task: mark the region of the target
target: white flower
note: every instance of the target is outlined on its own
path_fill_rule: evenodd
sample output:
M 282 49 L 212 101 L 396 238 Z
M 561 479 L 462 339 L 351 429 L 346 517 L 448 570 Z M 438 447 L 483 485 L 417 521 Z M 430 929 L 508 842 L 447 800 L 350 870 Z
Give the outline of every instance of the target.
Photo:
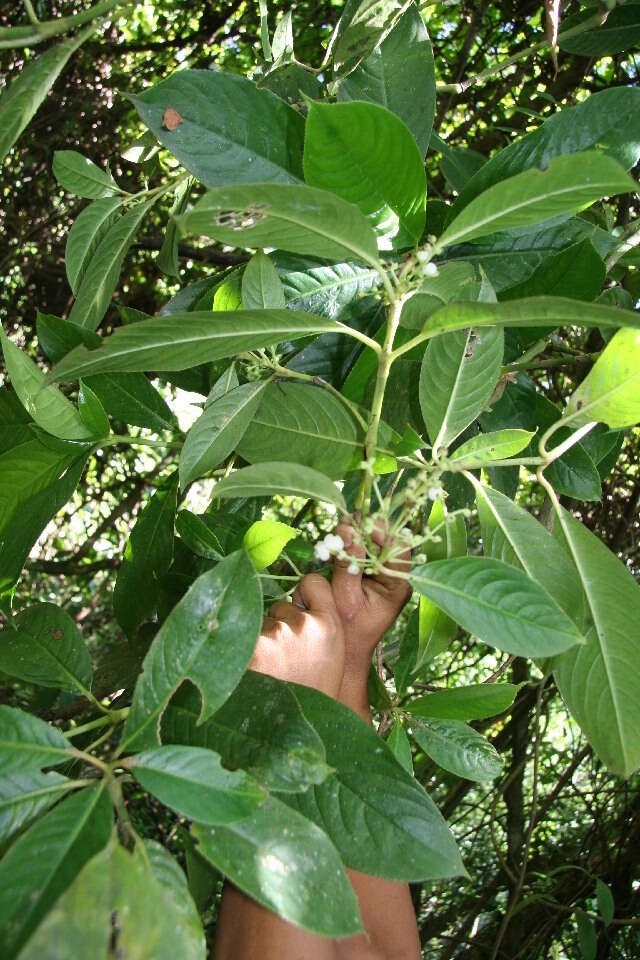
M 355 562 L 351 562 L 347 568 L 347 573 L 355 576 L 360 573 L 360 568 Z
M 424 263 L 430 259 L 432 254 L 432 250 L 428 247 L 417 251 L 416 256 L 419 263 Z
M 316 558 L 322 562 L 328 562 L 331 556 L 329 550 L 324 542 L 319 542 L 314 546 L 314 551 Z
M 331 553 L 336 553 L 344 548 L 344 543 L 342 539 L 339 535 L 331 534 L 327 534 L 324 538 L 324 543 L 327 549 Z
M 438 276 L 438 268 L 436 264 L 432 262 L 428 262 L 423 265 L 422 270 L 422 274 L 426 277 L 434 277 Z
M 441 498 L 444 492 L 442 486 L 433 487 L 428 490 L 427 494 L 429 499 L 433 501 L 437 500 Z

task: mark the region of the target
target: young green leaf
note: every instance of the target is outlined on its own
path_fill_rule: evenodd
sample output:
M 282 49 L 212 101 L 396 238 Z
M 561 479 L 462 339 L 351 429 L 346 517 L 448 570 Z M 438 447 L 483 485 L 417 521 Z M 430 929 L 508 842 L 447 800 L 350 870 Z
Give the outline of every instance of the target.
M 226 699 L 239 681 L 252 655 L 262 622 L 262 606 L 260 584 L 252 564 L 243 550 L 226 557 L 216 567 L 200 576 L 173 609 L 154 638 L 143 665 L 143 671 L 136 685 L 130 712 L 127 718 L 121 749 L 141 749 L 155 747 L 159 742 L 159 730 L 161 717 L 172 695 L 184 680 L 189 679 L 199 688 L 202 696 L 201 721 L 207 720 Z
M 79 383 L 78 400 L 78 411 L 84 424 L 94 437 L 101 438 L 107 436 L 110 431 L 109 421 L 105 411 L 99 399 L 93 390 L 84 382 L 80 379 Z
M 65 266 L 68 281 L 73 293 L 77 295 L 80 284 L 93 255 L 100 242 L 116 220 L 122 202 L 119 197 L 105 197 L 87 206 L 74 221 L 68 234 L 65 251 Z
M 174 201 L 170 210 L 170 218 L 166 228 L 165 235 L 156 262 L 159 269 L 164 273 L 170 276 L 179 277 L 180 272 L 178 254 L 178 233 L 174 217 L 183 213 L 188 203 L 192 180 L 187 179 L 177 185 L 174 196 Z
M 382 42 L 377 44 L 368 57 L 348 76 L 341 78 L 338 89 L 338 101 L 348 101 L 357 100 L 378 103 L 388 108 L 406 124 L 416 140 L 422 156 L 426 153 L 432 129 L 435 105 L 435 71 L 433 54 L 426 26 L 416 6 L 412 3 L 401 16 L 394 27 Z
M 632 426 L 640 420 L 640 330 L 624 329 L 618 331 L 609 342 L 589 373 L 569 399 L 563 415 L 571 418 L 572 427 L 577 427 L 595 420 L 605 422 L 610 428 Z
M 12 707 L 0 705 L 0 766 L 4 775 L 21 774 L 58 764 L 70 759 L 70 745 L 68 740 L 55 728 L 34 716 Z
M 596 960 L 598 945 L 598 939 L 594 923 L 590 917 L 581 910 L 576 910 L 576 916 L 578 939 L 578 943 L 582 960 Z
M 362 429 L 344 403 L 325 389 L 306 384 L 277 382 L 268 384 L 261 397 L 260 408 L 237 443 L 237 451 L 246 460 L 253 463 L 280 459 L 310 467 L 338 480 L 361 459 L 363 439 Z
M 338 854 L 326 834 L 317 826 L 272 796 L 248 818 L 228 826 L 212 828 L 196 824 L 193 829 L 199 852 L 225 874 L 232 882 L 256 901 L 290 922 L 326 937 L 342 937 L 357 933 L 362 927 L 357 901 Z
M 45 386 L 45 376 L 34 361 L 13 344 L 0 327 L 0 336 L 6 366 L 13 387 L 25 408 L 37 424 L 50 433 L 60 438 L 78 440 L 89 438 L 91 433 L 84 423 L 74 405 L 53 385 Z
M 615 914 L 615 902 L 610 887 L 599 878 L 596 881 L 596 894 L 599 912 L 604 922 L 605 926 L 609 926 Z
M 124 259 L 140 224 L 155 202 L 152 200 L 131 206 L 122 217 L 110 225 L 101 238 L 87 266 L 77 291 L 76 299 L 69 315 L 69 321 L 94 332 L 100 324 L 110 304 L 113 293 L 118 283 Z
M 253 256 L 245 268 L 242 277 L 242 304 L 244 309 L 278 309 L 285 306 L 285 295 L 283 285 L 277 270 L 272 260 L 261 251 L 257 251 Z
M 62 359 L 52 372 L 53 380 L 66 380 L 98 373 L 118 373 L 151 370 L 184 370 L 195 365 L 213 361 L 258 348 L 319 333 L 341 330 L 339 323 L 305 313 L 288 310 L 236 311 L 227 312 L 195 311 L 191 313 L 157 317 L 120 327 L 96 349 L 78 347 Z
M 483 782 L 496 779 L 503 772 L 503 762 L 495 749 L 486 738 L 462 721 L 456 720 L 432 719 L 423 723 L 418 721 L 412 725 L 413 737 L 425 753 L 441 767 L 457 776 L 474 781 Z
M 230 772 L 222 768 L 219 755 L 210 749 L 191 746 L 166 745 L 135 755 L 130 765 L 137 780 L 164 804 L 189 819 L 209 825 L 222 825 L 245 819 L 265 800 L 265 792 L 243 772 Z
M 287 494 L 324 501 L 331 503 L 346 512 L 346 504 L 340 491 L 326 476 L 313 469 L 299 464 L 283 462 L 264 462 L 235 471 L 215 484 L 214 498 L 269 496 L 276 494 Z
M 518 429 L 506 429 L 495 432 L 482 433 L 464 442 L 449 455 L 449 462 L 456 464 L 458 469 L 472 469 L 495 460 L 507 459 L 519 453 L 527 447 L 535 433 Z
M 467 530 L 464 516 L 459 513 L 450 516 L 442 499 L 437 499 L 433 504 L 428 519 L 428 529 L 440 539 L 428 540 L 424 546 L 429 562 L 448 559 L 467 555 Z
M 237 448 L 244 434 L 252 421 L 261 402 L 267 385 L 267 381 L 256 381 L 238 386 L 208 405 L 189 430 L 179 458 L 180 486 L 184 490 L 189 483 L 218 466 L 220 462 Z
M 411 575 L 411 583 L 418 592 L 428 597 L 466 630 L 491 646 L 519 656 L 544 657 L 559 653 L 577 644 L 585 643 L 582 634 L 550 595 L 521 571 L 499 561 L 477 556 L 469 556 L 427 564 L 414 569 Z
M 51 47 L 42 54 L 29 61 L 19 74 L 3 92 L 0 101 L 0 165 L 41 105 L 71 56 L 97 28 L 94 24 L 72 37 Z
M 22 829 L 70 790 L 78 787 L 78 782 L 70 780 L 53 771 L 45 774 L 33 771 L 0 777 L 0 843 L 4 843 Z
M 313 103 L 309 109 L 305 133 L 304 166 L 306 183 L 331 191 L 359 208 L 375 228 L 379 246 L 386 249 L 413 246 L 419 241 L 425 225 L 426 181 L 423 161 L 414 138 L 402 121 L 384 107 L 361 102 L 338 104 Z
M 471 201 L 451 222 L 437 242 L 440 248 L 482 237 L 495 232 L 535 224 L 562 214 L 573 213 L 601 198 L 635 190 L 635 184 L 618 162 L 605 154 L 593 150 L 551 159 L 546 170 L 530 169 L 491 187 Z
M 610 771 L 624 777 L 630 776 L 640 765 L 640 678 L 636 668 L 637 646 L 634 631 L 640 620 L 640 587 L 624 564 L 590 531 L 562 508 L 557 519 L 585 593 L 590 621 L 586 645 L 563 655 L 554 665 L 554 676 L 567 706 L 596 752 Z
M 206 722 L 198 724 L 201 707 L 199 693 L 192 687 L 184 686 L 172 699 L 162 719 L 162 743 L 179 743 L 209 748 L 220 754 L 225 768 L 233 770 L 242 768 L 269 790 L 285 793 L 294 793 L 306 790 L 312 784 L 320 784 L 331 770 L 326 764 L 324 746 L 317 733 L 305 718 L 293 693 L 286 683 L 269 676 L 248 670 L 235 690 L 221 708 Z
M 70 150 L 58 150 L 54 152 L 53 165 L 53 173 L 60 186 L 67 191 L 77 196 L 90 199 L 97 199 L 111 196 L 122 192 L 108 170 L 103 170 L 90 160 L 76 151 Z
M 0 670 L 8 674 L 36 684 L 85 693 L 91 684 L 93 670 L 89 652 L 73 619 L 62 608 L 50 603 L 39 603 L 25 609 L 12 620 L 10 628 L 6 628 L 0 650 Z
M 399 719 L 395 719 L 386 742 L 396 759 L 409 774 L 413 776 L 413 762 L 410 742 L 406 732 L 402 723 Z
M 122 956 L 146 960 L 168 960 L 179 955 L 182 960 L 205 960 L 205 940 L 199 916 L 191 898 L 181 868 L 165 849 L 152 841 L 140 842 L 131 854 L 119 844 L 117 837 L 113 837 L 107 847 L 89 860 L 68 889 L 57 901 L 20 956 L 22 960 L 54 960 L 61 957 L 108 957 L 114 940 L 113 918 L 118 917 L 117 944 Z
M 216 186 L 223 183 L 266 182 L 294 183 L 302 181 L 303 116 L 269 91 L 258 89 L 253 82 L 243 77 L 206 69 L 196 70 L 178 70 L 166 79 L 129 98 L 144 122 L 164 146 L 205 186 Z M 173 131 L 164 125 L 165 111 L 169 108 L 176 112 L 180 121 Z
M 247 531 L 243 540 L 243 544 L 257 570 L 263 570 L 275 562 L 282 552 L 287 543 L 298 536 L 298 531 L 286 524 L 271 520 L 257 520 Z
M 325 746 L 327 763 L 334 769 L 325 780 L 304 793 L 287 798 L 287 802 L 323 827 L 337 848 L 347 866 L 366 873 L 404 882 L 464 875 L 464 868 L 453 837 L 435 805 L 420 785 L 399 764 L 388 747 L 357 714 L 316 690 L 304 686 L 290 685 L 306 717 L 319 734 Z M 359 824 L 357 833 L 351 827 L 355 823 Z
M 208 236 L 235 247 L 276 247 L 281 250 L 335 260 L 352 259 L 373 265 L 378 263 L 376 237 L 367 219 L 354 205 L 327 191 L 307 186 L 260 183 L 213 188 L 177 221 L 182 231 Z
M 85 788 L 66 798 L 43 818 L 34 823 L 27 832 L 17 839 L 0 863 L 0 883 L 4 892 L 0 904 L 0 943 L 3 958 L 13 960 L 56 901 L 61 896 L 91 857 L 107 844 L 112 830 L 113 818 L 112 807 L 103 783 Z
M 485 329 L 458 331 L 432 339 L 425 352 L 420 373 L 419 398 L 424 420 L 435 451 L 450 444 L 482 411 L 489 401 L 499 377 L 503 358 L 504 340 L 503 331 L 498 327 Z
M 448 720 L 468 721 L 489 718 L 502 713 L 511 706 L 520 687 L 518 684 L 501 682 L 499 683 L 485 683 L 462 687 L 455 687 L 436 691 L 408 702 L 404 707 L 410 714 L 421 717 L 430 717 Z
M 180 510 L 176 516 L 175 527 L 176 532 L 192 552 L 205 558 L 219 560 L 223 558 L 225 552 L 214 530 L 215 520 L 208 514 L 197 515 L 187 510 Z

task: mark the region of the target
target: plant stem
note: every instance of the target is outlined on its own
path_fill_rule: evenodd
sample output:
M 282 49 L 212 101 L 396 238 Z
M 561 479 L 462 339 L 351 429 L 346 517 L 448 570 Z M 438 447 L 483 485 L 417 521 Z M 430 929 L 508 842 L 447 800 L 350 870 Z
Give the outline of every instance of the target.
M 93 7 L 79 12 L 74 15 L 43 22 L 31 17 L 35 17 L 31 3 L 25 0 L 25 7 L 31 23 L 29 27 L 12 27 L 0 29 L 0 48 L 9 48 L 19 46 L 34 46 L 60 34 L 69 32 L 86 23 L 107 14 L 119 6 L 130 6 L 130 3 L 124 3 L 120 0 L 104 0 Z
M 364 449 L 365 460 L 369 461 L 375 454 L 384 397 L 390 369 L 395 357 L 393 350 L 393 343 L 398 327 L 404 298 L 392 299 L 390 307 L 390 313 L 384 342 L 378 356 L 378 369 L 371 409 L 371 415 L 365 438 Z M 361 512 L 361 516 L 366 516 L 369 510 L 370 500 L 373 483 L 373 476 L 370 466 L 364 471 L 360 488 L 356 500 L 356 509 Z
M 39 25 L 40 22 L 36 14 L 32 4 L 30 0 L 24 0 L 24 4 L 28 19 L 34 25 Z
M 552 462 L 560 457 L 592 429 L 596 425 L 596 421 L 589 422 L 581 427 L 566 440 L 551 451 L 547 451 L 547 444 L 553 434 L 558 430 L 568 425 L 571 420 L 571 416 L 566 418 L 561 418 L 553 423 L 545 432 L 540 439 L 539 444 L 539 452 L 544 464 L 542 469 Z
M 100 442 L 100 446 L 111 446 L 119 444 L 138 445 L 161 448 L 181 446 L 181 441 L 173 439 L 165 441 L 161 440 L 153 440 L 142 437 L 137 437 L 126 435 L 115 435 L 104 439 Z
M 64 732 L 64 736 L 70 739 L 96 728 L 101 727 L 112 722 L 111 717 L 107 716 L 102 716 L 100 717 L 80 726 L 74 727 Z
M 620 238 L 620 242 L 616 249 L 609 254 L 605 261 L 607 272 L 611 270 L 624 255 L 640 243 L 640 217 L 628 225 Z
M 381 349 L 377 341 L 358 330 L 346 324 L 337 321 L 337 326 L 340 332 L 353 337 L 372 349 L 377 353 L 379 353 Z

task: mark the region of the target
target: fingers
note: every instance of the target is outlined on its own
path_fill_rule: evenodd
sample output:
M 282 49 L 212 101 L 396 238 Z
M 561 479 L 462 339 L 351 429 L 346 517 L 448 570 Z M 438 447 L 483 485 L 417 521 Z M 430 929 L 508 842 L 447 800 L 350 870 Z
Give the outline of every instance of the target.
M 336 615 L 335 604 L 331 586 L 325 578 L 319 574 L 311 574 L 305 575 L 294 592 L 298 599 L 298 603 L 302 602 L 307 610 L 312 613 L 322 613 Z
M 349 572 L 350 560 L 336 560 L 334 562 L 334 570 L 332 584 L 334 598 L 341 615 L 347 619 L 353 618 L 362 603 L 362 571 L 360 567 L 356 573 Z M 362 546 L 354 542 L 354 529 L 346 523 L 341 523 L 334 532 L 342 538 L 346 552 L 353 558 L 364 559 L 365 551 Z
M 406 579 L 385 573 L 379 573 L 371 579 L 381 586 L 403 604 L 404 604 L 411 594 L 411 588 Z M 389 570 L 407 573 L 411 570 L 411 552 L 409 548 L 397 556 L 391 561 L 385 562 L 385 567 Z M 373 542 L 380 547 L 384 546 L 386 542 L 393 543 L 393 541 L 388 541 L 386 531 L 383 524 L 379 523 L 371 535 Z

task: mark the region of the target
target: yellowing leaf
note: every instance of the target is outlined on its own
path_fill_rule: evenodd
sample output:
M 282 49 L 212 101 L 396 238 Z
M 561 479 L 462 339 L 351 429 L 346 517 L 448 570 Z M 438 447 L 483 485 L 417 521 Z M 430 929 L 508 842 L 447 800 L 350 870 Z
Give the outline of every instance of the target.
M 296 530 L 285 524 L 270 520 L 260 520 L 253 523 L 246 533 L 243 542 L 256 569 L 260 570 L 264 569 L 274 562 L 280 555 L 287 543 L 298 535 Z

